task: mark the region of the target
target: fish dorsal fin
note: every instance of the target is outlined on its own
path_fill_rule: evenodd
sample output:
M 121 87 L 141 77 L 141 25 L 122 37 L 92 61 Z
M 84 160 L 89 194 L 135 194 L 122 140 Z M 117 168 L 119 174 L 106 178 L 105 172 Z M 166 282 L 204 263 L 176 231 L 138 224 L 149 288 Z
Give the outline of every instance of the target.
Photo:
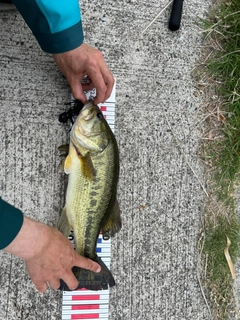
M 90 179 L 92 180 L 96 173 L 94 167 L 91 157 L 90 152 L 88 152 L 83 156 L 79 156 L 81 169 L 82 174 L 85 178 Z
M 71 171 L 72 164 L 72 160 L 70 155 L 68 155 L 65 160 L 64 163 L 64 172 L 67 174 L 69 174 Z
M 109 215 L 105 223 L 102 228 L 103 239 L 106 240 L 111 236 L 115 236 L 113 235 L 118 232 L 121 228 L 122 224 L 119 205 L 117 199 L 115 199 L 114 205 L 113 205 Z

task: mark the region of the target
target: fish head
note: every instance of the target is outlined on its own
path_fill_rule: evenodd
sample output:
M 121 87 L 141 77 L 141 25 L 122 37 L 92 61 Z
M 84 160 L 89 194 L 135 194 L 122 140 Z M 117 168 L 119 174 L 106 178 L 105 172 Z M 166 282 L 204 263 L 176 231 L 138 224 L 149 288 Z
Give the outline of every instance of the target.
M 109 138 L 107 130 L 107 126 L 106 121 L 101 111 L 97 105 L 94 105 L 92 101 L 88 101 L 84 106 L 76 120 L 72 128 L 71 135 L 72 141 L 76 147 L 82 147 L 86 149 L 91 151 L 100 152 L 104 150 L 107 146 L 109 142 Z

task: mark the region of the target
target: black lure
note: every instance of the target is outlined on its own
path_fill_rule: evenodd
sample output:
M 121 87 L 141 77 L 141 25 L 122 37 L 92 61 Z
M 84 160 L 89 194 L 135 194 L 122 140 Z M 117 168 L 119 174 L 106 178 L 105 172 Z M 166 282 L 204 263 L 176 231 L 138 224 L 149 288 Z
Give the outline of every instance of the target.
M 66 105 L 70 105 L 70 106 L 69 110 L 60 114 L 58 119 L 60 123 L 65 123 L 69 120 L 70 120 L 72 125 L 73 125 L 76 118 L 79 114 L 84 105 L 81 101 L 77 100 L 75 100 L 65 104 Z

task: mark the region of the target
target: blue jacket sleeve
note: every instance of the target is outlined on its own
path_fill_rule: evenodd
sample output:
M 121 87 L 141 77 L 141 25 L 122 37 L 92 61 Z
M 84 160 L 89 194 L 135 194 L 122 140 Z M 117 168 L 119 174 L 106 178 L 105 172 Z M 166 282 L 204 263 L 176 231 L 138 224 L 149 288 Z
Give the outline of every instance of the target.
M 45 51 L 52 54 L 65 52 L 76 48 L 82 44 L 84 38 L 83 34 L 80 7 L 78 0 L 12 0 L 13 2 L 28 25 L 39 43 L 40 47 Z
M 19 232 L 22 226 L 23 222 L 23 216 L 22 212 L 11 205 L 4 201 L 0 198 L 0 250 L 5 248 L 6 247 L 12 242 Z

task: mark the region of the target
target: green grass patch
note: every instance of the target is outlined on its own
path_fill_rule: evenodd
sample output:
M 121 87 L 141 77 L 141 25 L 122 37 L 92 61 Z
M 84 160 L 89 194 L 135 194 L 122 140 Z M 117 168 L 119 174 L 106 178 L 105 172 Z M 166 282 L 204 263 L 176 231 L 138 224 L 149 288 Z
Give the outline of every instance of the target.
M 216 221 L 209 223 L 206 229 L 206 236 L 205 240 L 204 253 L 209 254 L 211 251 L 211 255 L 208 260 L 210 268 L 209 269 L 209 276 L 211 281 L 216 281 L 221 278 L 226 278 L 230 274 L 228 265 L 225 257 L 223 253 L 225 248 L 227 244 L 227 236 L 231 241 L 231 245 L 229 249 L 229 252 L 234 264 L 238 255 L 238 242 L 239 238 L 238 231 L 239 233 L 238 223 L 233 216 L 229 221 L 229 217 L 224 217 L 220 216 Z
M 229 313 L 234 314 L 235 310 L 233 292 L 233 279 L 226 259 L 224 254 L 224 250 L 227 245 L 227 236 L 230 240 L 231 244 L 228 250 L 234 265 L 239 255 L 239 222 L 235 215 L 223 215 L 216 217 L 212 214 L 207 215 L 208 219 L 206 222 L 205 231 L 205 239 L 203 246 L 204 266 L 206 274 L 205 282 L 205 286 L 209 290 L 208 295 L 210 299 L 213 311 L 213 319 L 229 319 Z M 215 219 L 209 219 L 210 216 Z
M 204 263 L 205 277 L 204 285 L 208 287 L 208 297 L 210 298 L 214 314 L 212 319 L 229 319 L 229 313 L 234 312 L 233 301 L 233 282 L 228 264 L 225 257 L 224 252 L 227 242 L 227 236 L 231 241 L 231 245 L 228 251 L 234 264 L 239 256 L 240 226 L 238 214 L 236 211 L 236 190 L 239 185 L 240 171 L 240 0 L 233 0 L 227 2 L 225 1 L 220 4 L 219 8 L 212 13 L 207 21 L 204 21 L 204 30 L 206 37 L 206 42 L 212 49 L 205 63 L 205 70 L 208 76 L 212 89 L 213 84 L 221 104 L 217 106 L 218 116 L 213 111 L 215 137 L 204 143 L 204 159 L 211 167 L 211 177 L 209 186 L 209 202 L 204 219 L 204 240 L 202 244 L 202 250 Z M 222 138 L 215 138 L 219 135 Z
M 212 23 L 208 28 L 209 32 L 206 34 L 211 37 L 215 47 L 215 51 L 212 58 L 207 61 L 208 72 L 213 75 L 217 83 L 216 89 L 223 102 L 222 106 L 224 114 L 224 122 L 222 128 L 224 135 L 224 139 L 216 143 L 212 144 L 212 149 L 211 158 L 215 167 L 216 181 L 220 183 L 221 188 L 219 194 L 220 198 L 226 199 L 233 189 L 236 179 L 235 175 L 239 175 L 240 163 L 240 0 L 222 3 L 218 11 L 212 18 Z

